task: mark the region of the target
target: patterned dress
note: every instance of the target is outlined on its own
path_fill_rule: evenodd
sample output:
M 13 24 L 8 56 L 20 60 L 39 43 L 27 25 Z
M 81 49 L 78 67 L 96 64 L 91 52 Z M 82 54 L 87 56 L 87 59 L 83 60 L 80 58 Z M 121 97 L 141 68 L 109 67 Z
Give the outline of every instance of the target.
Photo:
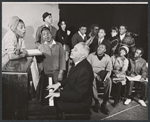
M 126 70 L 127 72 L 129 62 L 127 58 L 123 57 L 119 57 L 113 56 L 111 58 L 113 67 L 113 71 L 112 75 L 113 73 L 112 78 L 114 83 L 116 83 L 121 82 L 123 86 L 124 85 L 126 84 Z

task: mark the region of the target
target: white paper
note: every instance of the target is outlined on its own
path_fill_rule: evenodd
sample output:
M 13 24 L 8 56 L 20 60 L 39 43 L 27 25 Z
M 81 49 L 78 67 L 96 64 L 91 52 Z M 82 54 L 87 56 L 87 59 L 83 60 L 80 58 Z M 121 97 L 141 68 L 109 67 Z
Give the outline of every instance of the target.
M 33 83 L 35 89 L 35 91 L 39 82 L 40 77 L 37 65 L 37 62 L 35 57 L 33 57 L 33 61 L 30 68 L 31 68 L 31 71 Z
M 50 97 L 49 100 L 49 106 L 54 106 L 54 102 L 53 98 Z M 52 86 L 52 77 L 49 77 L 49 82 L 48 80 L 50 86 L 51 84 Z M 54 90 L 50 89 L 49 92 L 50 93 Z
M 28 56 L 33 56 L 42 55 L 42 52 L 37 49 L 27 49 L 26 51 L 28 52 Z
M 127 77 L 129 81 L 140 81 L 141 77 L 141 75 L 138 75 L 133 77 L 129 76 L 125 76 Z M 147 77 L 145 81 L 149 82 L 148 81 L 148 79 Z

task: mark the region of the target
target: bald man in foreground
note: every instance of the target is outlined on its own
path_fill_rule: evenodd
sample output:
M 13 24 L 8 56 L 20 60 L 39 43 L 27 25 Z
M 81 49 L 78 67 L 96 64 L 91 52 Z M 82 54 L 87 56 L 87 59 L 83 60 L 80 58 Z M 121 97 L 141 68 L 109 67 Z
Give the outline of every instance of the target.
M 72 50 L 71 51 L 70 59 L 71 57 L 74 63 L 76 65 L 72 67 L 67 78 L 66 79 L 62 81 L 47 87 L 49 91 L 49 89 L 53 89 L 53 92 L 49 94 L 46 98 L 49 97 L 56 97 L 59 99 L 56 99 L 57 106 L 60 112 L 74 112 L 89 111 L 91 106 L 92 100 L 92 86 L 94 78 L 94 76 L 92 68 L 90 64 L 86 59 L 89 53 L 89 47 L 83 42 L 79 42 L 81 43 L 76 44 Z M 59 92 L 55 92 L 59 87 L 63 87 L 63 90 Z

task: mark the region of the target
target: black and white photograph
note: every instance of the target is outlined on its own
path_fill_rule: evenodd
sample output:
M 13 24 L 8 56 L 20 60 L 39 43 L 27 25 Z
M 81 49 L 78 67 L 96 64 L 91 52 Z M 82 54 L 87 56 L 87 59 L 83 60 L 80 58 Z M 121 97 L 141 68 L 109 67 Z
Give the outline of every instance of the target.
M 148 2 L 43 2 L 35 2 L 2 2 L 2 17 L 1 54 L 2 58 L 1 77 L 2 94 L 1 101 L 1 112 L 2 120 L 88 120 L 148 120 Z

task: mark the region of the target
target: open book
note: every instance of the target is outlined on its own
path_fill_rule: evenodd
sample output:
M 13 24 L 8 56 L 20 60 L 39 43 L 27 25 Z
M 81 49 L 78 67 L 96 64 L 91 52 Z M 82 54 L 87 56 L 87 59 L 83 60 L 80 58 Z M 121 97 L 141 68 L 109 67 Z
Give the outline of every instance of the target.
M 129 76 L 126 76 L 129 81 L 140 81 L 141 77 L 141 75 L 138 75 L 133 77 Z M 147 77 L 145 81 L 149 82 L 148 81 L 148 79 Z

